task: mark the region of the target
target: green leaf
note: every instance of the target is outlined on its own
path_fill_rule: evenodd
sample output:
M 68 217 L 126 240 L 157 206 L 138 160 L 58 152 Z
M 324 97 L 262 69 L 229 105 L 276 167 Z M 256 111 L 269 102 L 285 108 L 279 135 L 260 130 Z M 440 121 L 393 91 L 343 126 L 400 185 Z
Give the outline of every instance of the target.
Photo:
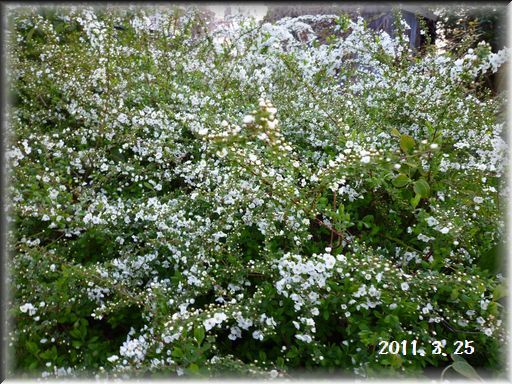
M 51 348 L 39 354 L 40 357 L 46 360 L 54 360 L 57 358 L 58 354 L 57 349 L 55 345 L 54 344 Z
M 29 352 L 33 354 L 33 355 L 37 355 L 39 351 L 39 348 L 37 344 L 36 343 L 31 341 L 27 341 L 26 344 L 25 344 Z
M 380 363 L 385 366 L 391 365 L 390 361 L 388 360 L 390 359 L 385 358 L 381 360 Z
M 459 355 L 457 355 L 453 353 L 450 354 L 451 357 L 454 362 L 458 361 L 462 361 L 465 362 L 465 359 Z
M 325 208 L 328 202 L 326 197 L 322 196 L 323 197 L 320 197 L 317 203 L 317 206 L 320 208 Z
M 79 348 L 82 346 L 82 342 L 79 340 L 72 340 L 72 345 L 73 347 L 78 349 Z
M 480 381 L 482 380 L 481 378 L 473 367 L 463 359 L 461 358 L 462 360 L 457 359 L 452 365 L 452 368 L 460 374 L 465 377 L 471 379 Z
M 500 269 L 501 265 L 501 255 L 503 254 L 500 245 L 496 245 L 483 254 L 481 256 L 478 262 L 478 264 L 483 270 L 487 270 L 493 273 L 498 273 Z
M 430 122 L 425 120 L 425 124 L 429 132 L 430 133 L 432 134 L 434 132 L 434 128 Z
M 205 331 L 203 327 L 201 326 L 197 326 L 199 327 L 195 327 L 194 332 L 194 337 L 199 345 L 205 338 Z
M 391 356 L 390 354 L 391 365 L 392 367 L 397 368 L 401 367 L 403 363 L 403 361 L 402 357 L 398 354 L 392 354 Z
M 199 366 L 197 364 L 193 363 L 191 363 L 187 368 L 187 370 L 191 373 L 198 373 L 199 371 Z
M 389 315 L 385 316 L 384 321 L 386 324 L 395 325 L 399 325 L 400 321 L 398 316 L 389 314 L 391 315 Z
M 418 179 L 414 184 L 414 189 L 415 193 L 421 197 L 428 197 L 430 193 L 430 187 L 428 183 L 425 179 Z
M 179 357 L 183 357 L 183 351 L 178 347 L 176 347 L 172 350 L 171 355 L 171 356 L 179 358 Z
M 395 187 L 400 188 L 406 186 L 410 181 L 410 180 L 406 175 L 400 174 L 392 181 L 392 183 Z
M 499 308 L 500 304 L 496 302 L 490 302 L 488 306 L 488 311 L 491 315 L 496 316 L 497 316 L 499 312 Z
M 73 329 L 69 332 L 72 337 L 76 339 L 81 339 L 82 333 L 81 335 L 81 330 L 79 329 Z
M 422 196 L 418 194 L 417 193 L 413 199 L 412 197 L 410 201 L 413 208 L 416 208 L 420 201 L 421 197 Z
M 407 135 L 401 135 L 400 144 L 400 146 L 403 151 L 407 153 L 411 152 L 415 145 L 415 141 L 414 140 L 411 136 Z
M 417 194 L 412 198 L 411 199 L 411 204 L 413 208 L 416 208 L 418 205 L 421 199 L 421 196 Z
M 493 291 L 493 296 L 494 300 L 498 300 L 508 295 L 506 284 L 498 284 Z
M 392 128 L 391 131 L 391 135 L 398 137 L 402 136 L 401 135 L 397 128 Z
M 26 36 L 26 41 L 29 42 L 31 40 L 33 35 L 37 28 L 37 26 L 34 26 L 28 33 Z

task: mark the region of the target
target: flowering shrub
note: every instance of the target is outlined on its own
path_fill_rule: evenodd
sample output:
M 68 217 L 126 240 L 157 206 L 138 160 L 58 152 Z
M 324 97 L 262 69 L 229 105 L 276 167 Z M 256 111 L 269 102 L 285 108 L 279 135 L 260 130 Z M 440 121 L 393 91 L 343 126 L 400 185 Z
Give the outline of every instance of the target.
M 12 328 L 14 371 L 47 376 L 94 374 L 117 376 L 219 375 L 294 376 L 298 370 L 366 376 L 420 374 L 425 367 L 443 367 L 451 363 L 457 340 L 472 340 L 476 352 L 464 357 L 471 364 L 497 370 L 502 367 L 500 346 L 505 339 L 501 299 L 506 290 L 497 259 L 504 231 L 502 205 L 507 146 L 504 141 L 503 96 L 494 96 L 478 81 L 487 71 L 495 72 L 507 58 L 507 51 L 493 53 L 485 42 L 457 57 L 429 50 L 421 57 L 410 51 L 406 23 L 397 21 L 397 37 L 367 29 L 362 21 L 336 16 L 304 16 L 263 25 L 242 17 L 211 31 L 195 11 L 135 9 L 19 8 L 11 11 L 12 41 L 9 52 L 12 97 L 10 160 Z M 418 354 L 379 354 L 379 341 L 418 341 Z M 311 25 L 324 19 L 336 25 L 334 34 L 321 45 Z M 434 341 L 442 342 L 446 354 L 432 354 Z

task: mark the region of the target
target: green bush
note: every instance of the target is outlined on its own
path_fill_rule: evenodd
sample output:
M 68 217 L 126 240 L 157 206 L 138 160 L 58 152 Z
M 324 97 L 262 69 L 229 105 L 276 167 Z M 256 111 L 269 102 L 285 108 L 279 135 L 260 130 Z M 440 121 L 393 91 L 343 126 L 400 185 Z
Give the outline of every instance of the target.
M 420 57 L 409 50 L 405 23 L 397 21 L 397 37 L 367 29 L 362 20 L 351 21 L 342 16 L 304 16 L 263 25 L 242 17 L 212 32 L 198 12 L 175 9 L 17 8 L 8 13 L 12 34 L 9 49 L 11 102 L 10 189 L 12 317 L 13 374 L 53 376 L 94 374 L 111 377 L 146 377 L 242 375 L 266 377 L 299 376 L 308 372 L 353 374 L 364 377 L 422 375 L 425 368 L 469 363 L 499 374 L 503 370 L 504 315 L 502 299 L 507 289 L 498 264 L 504 229 L 503 204 L 507 145 L 504 140 L 503 96 L 493 97 L 480 81 L 487 71 L 495 71 L 507 59 L 508 51 L 493 53 L 485 42 L 459 57 L 437 53 L 433 47 Z M 383 341 L 417 341 L 417 354 L 379 354 Z M 325 45 L 318 43 L 310 23 L 331 21 L 337 30 Z M 454 358 L 458 341 L 470 340 L 475 352 Z M 435 354 L 436 342 L 442 343 L 444 354 Z

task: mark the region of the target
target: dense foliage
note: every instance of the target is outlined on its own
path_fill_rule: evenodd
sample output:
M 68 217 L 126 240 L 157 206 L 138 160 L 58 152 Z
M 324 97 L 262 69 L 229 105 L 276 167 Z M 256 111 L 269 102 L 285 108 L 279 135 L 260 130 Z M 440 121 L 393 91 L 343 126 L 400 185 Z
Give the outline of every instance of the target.
M 10 265 L 13 371 L 46 376 L 93 374 L 113 376 L 242 375 L 294 377 L 305 371 L 373 376 L 421 375 L 424 367 L 444 367 L 452 363 L 455 341 L 471 340 L 476 352 L 462 357 L 472 365 L 499 372 L 505 335 L 502 303 L 505 287 L 498 259 L 504 231 L 503 200 L 509 193 L 503 186 L 507 147 L 504 139 L 503 96 L 494 97 L 479 81 L 486 72 L 495 72 L 506 59 L 507 51 L 493 53 L 486 42 L 457 56 L 429 49 L 421 57 L 410 52 L 405 22 L 396 20 L 397 37 L 366 29 L 363 20 L 352 21 L 342 16 L 304 16 L 262 24 L 240 17 L 213 30 L 193 10 L 16 8 L 10 11 L 11 142 L 10 147 Z M 418 354 L 379 354 L 379 341 L 418 340 Z M 309 24 L 321 20 L 333 22 L 335 33 L 321 45 Z M 442 343 L 446 355 L 431 353 L 436 340 Z

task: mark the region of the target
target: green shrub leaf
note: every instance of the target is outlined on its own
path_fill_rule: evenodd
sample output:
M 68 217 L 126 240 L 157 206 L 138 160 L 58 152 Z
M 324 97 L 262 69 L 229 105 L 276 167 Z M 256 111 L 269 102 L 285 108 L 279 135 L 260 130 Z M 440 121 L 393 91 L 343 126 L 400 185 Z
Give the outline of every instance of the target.
M 425 179 L 418 179 L 414 184 L 414 190 L 416 194 L 423 198 L 429 197 L 430 193 L 430 187 L 428 183 Z
M 400 142 L 400 148 L 406 153 L 410 153 L 413 149 L 415 145 L 415 141 L 414 140 L 411 136 L 407 135 L 401 135 Z
M 407 175 L 399 174 L 394 180 L 393 178 L 393 182 L 392 182 L 395 187 L 400 188 L 406 186 L 410 181 L 409 177 L 405 176 Z

